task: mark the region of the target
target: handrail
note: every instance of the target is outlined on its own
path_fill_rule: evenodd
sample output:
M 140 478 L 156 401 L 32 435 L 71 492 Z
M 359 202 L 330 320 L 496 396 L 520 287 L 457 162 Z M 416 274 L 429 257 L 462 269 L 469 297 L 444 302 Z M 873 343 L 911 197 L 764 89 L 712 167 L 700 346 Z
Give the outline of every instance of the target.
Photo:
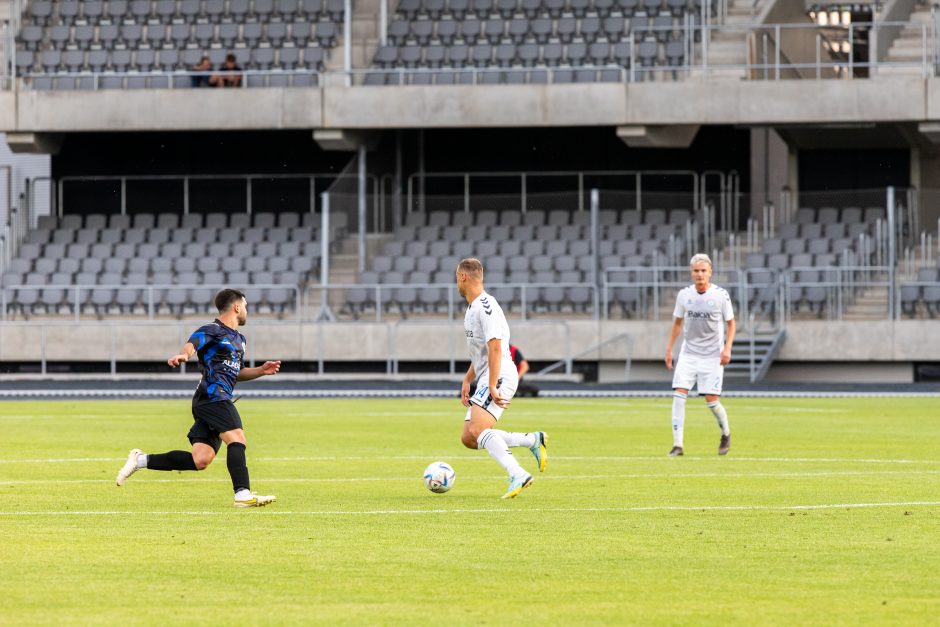
M 424 207 L 423 203 L 415 203 L 415 187 L 419 195 L 423 193 L 420 181 L 433 178 L 442 179 L 459 179 L 463 182 L 464 212 L 469 211 L 469 187 L 473 178 L 520 178 L 520 210 L 527 211 L 525 196 L 530 193 L 526 187 L 529 180 L 535 178 L 577 177 L 576 186 L 570 192 L 577 192 L 579 197 L 579 209 L 588 209 L 582 205 L 586 190 L 584 177 L 632 176 L 636 178 L 635 190 L 625 190 L 634 192 L 637 196 L 636 210 L 641 210 L 642 176 L 675 176 L 679 177 L 690 176 L 692 180 L 693 209 L 699 206 L 699 191 L 701 174 L 692 170 L 557 170 L 555 171 L 457 171 L 412 173 L 407 177 L 405 214 L 414 212 L 416 207 Z
M 628 344 L 625 371 L 626 377 L 625 381 L 629 381 L 629 376 L 632 364 L 633 340 L 632 334 L 628 333 L 622 333 L 615 336 L 588 348 L 573 355 L 568 355 L 565 359 L 559 360 L 540 370 L 534 374 L 539 375 L 548 374 L 563 365 L 565 366 L 566 374 L 571 374 L 574 360 L 595 351 L 599 351 L 603 347 L 626 339 Z
M 316 173 L 256 173 L 161 175 L 70 175 L 51 180 L 57 191 L 56 205 L 59 217 L 65 214 L 65 184 L 72 182 L 80 183 L 113 181 L 121 183 L 121 214 L 127 214 L 127 203 L 126 186 L 128 182 L 139 181 L 180 181 L 183 185 L 182 194 L 183 198 L 182 211 L 184 215 L 190 212 L 190 193 L 189 186 L 191 181 L 202 181 L 235 180 L 244 182 L 246 197 L 246 213 L 252 213 L 252 181 L 308 180 L 310 185 L 309 195 L 310 205 L 309 213 L 317 213 L 317 180 L 334 181 L 346 178 L 354 180 L 358 178 L 358 174 L 343 174 L 335 172 L 318 172 Z M 367 174 L 367 179 L 371 182 L 372 194 L 377 197 L 378 179 L 375 174 Z
M 249 70 L 227 71 L 222 70 L 202 71 L 175 70 L 171 71 L 156 70 L 144 71 L 90 71 L 43 73 L 28 72 L 18 75 L 21 80 L 17 83 L 22 87 L 36 89 L 35 79 L 72 79 L 91 78 L 91 92 L 110 88 L 99 85 L 104 78 L 118 78 L 122 80 L 129 78 L 146 78 L 152 83 L 143 89 L 202 89 L 202 86 L 192 84 L 192 79 L 203 78 L 208 80 L 214 77 L 238 77 L 240 81 L 238 86 L 226 86 L 220 89 L 259 89 L 267 86 L 249 85 L 249 79 L 253 77 L 271 77 L 280 76 L 287 77 L 304 76 L 315 77 L 314 85 L 305 85 L 301 87 L 314 88 L 320 84 L 322 74 L 319 70 L 301 69 L 271 69 L 267 70 Z M 177 78 L 190 79 L 188 85 L 179 86 L 174 83 Z M 164 79 L 156 85 L 152 82 L 157 79 Z M 114 89 L 133 89 L 129 87 L 118 87 Z M 208 84 L 204 87 L 209 88 Z
M 66 294 L 74 292 L 74 298 L 70 299 L 70 305 L 74 310 L 74 320 L 79 322 L 84 304 L 81 298 L 82 292 L 92 292 L 96 290 L 138 290 L 147 292 L 147 312 L 148 320 L 154 320 L 155 306 L 160 304 L 154 298 L 156 290 L 183 290 L 206 289 L 211 290 L 215 288 L 204 284 L 188 283 L 166 284 L 79 284 L 59 285 L 44 283 L 42 284 L 13 284 L 0 286 L 0 320 L 7 321 L 7 312 L 12 303 L 8 302 L 7 294 L 13 290 L 30 290 L 34 291 L 49 290 L 60 290 Z M 297 319 L 302 319 L 303 315 L 302 289 L 298 285 L 273 283 L 258 283 L 251 285 L 249 289 L 289 289 L 295 293 L 294 301 Z M 64 298 L 60 304 L 66 303 Z

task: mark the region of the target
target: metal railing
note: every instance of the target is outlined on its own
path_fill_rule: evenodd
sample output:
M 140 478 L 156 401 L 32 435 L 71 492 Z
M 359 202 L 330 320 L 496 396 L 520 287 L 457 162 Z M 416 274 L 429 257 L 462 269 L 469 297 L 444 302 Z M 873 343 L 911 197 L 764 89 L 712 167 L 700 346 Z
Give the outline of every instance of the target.
M 289 70 L 187 71 L 180 70 L 166 71 L 72 71 L 49 73 L 20 73 L 18 83 L 23 90 L 88 90 L 92 91 L 116 89 L 189 89 L 210 88 L 245 89 L 271 87 L 319 87 L 322 73 L 314 70 L 294 69 Z M 230 82 L 223 85 L 213 85 L 209 82 L 217 79 Z M 237 84 L 231 84 L 232 80 L 237 78 Z
M 618 191 L 600 190 L 601 195 L 616 194 L 629 203 L 618 203 L 619 207 L 636 209 L 641 215 L 645 205 L 651 204 L 646 198 L 657 193 L 649 181 L 656 178 L 661 187 L 664 177 L 675 181 L 668 193 L 675 196 L 685 196 L 691 208 L 702 207 L 702 199 L 714 192 L 713 186 L 708 188 L 706 176 L 718 180 L 722 195 L 729 191 L 728 173 L 713 171 L 702 174 L 689 170 L 600 170 L 596 171 L 557 171 L 541 172 L 519 171 L 483 172 L 417 172 L 408 176 L 406 186 L 406 212 L 426 211 L 435 194 L 427 193 L 428 181 L 435 181 L 460 191 L 460 195 L 444 194 L 448 208 L 469 212 L 479 203 L 478 198 L 487 198 L 492 196 L 478 196 L 473 193 L 473 187 L 489 179 L 488 183 L 514 181 L 516 190 L 497 195 L 508 208 L 514 208 L 524 212 L 532 207 L 530 201 L 533 196 L 545 193 L 537 190 L 550 185 L 553 208 L 567 208 L 583 211 L 589 209 L 590 188 L 597 188 L 604 180 L 618 185 Z M 607 206 L 603 197 L 600 204 Z
M 320 308 L 325 298 L 336 317 L 369 320 L 381 322 L 390 318 L 408 318 L 422 315 L 440 317 L 446 315 L 447 320 L 456 321 L 466 304 L 453 283 L 356 283 L 332 284 L 313 286 L 305 290 L 304 307 L 308 313 Z M 535 316 L 580 316 L 597 319 L 598 288 L 590 283 L 537 282 L 523 283 L 486 283 L 486 290 L 499 302 L 508 318 L 525 321 Z M 576 289 L 577 298 L 571 297 Z
M 83 316 L 90 315 L 100 318 L 111 315 L 140 316 L 141 308 L 147 320 L 154 320 L 160 312 L 179 316 L 186 312 L 205 312 L 210 310 L 211 301 L 218 286 L 190 283 L 168 284 L 83 284 L 61 285 L 45 283 L 41 284 L 13 284 L 0 286 L 0 320 L 7 321 L 9 316 L 18 309 L 23 312 L 28 306 L 33 314 L 37 306 L 46 309 L 47 305 L 41 302 L 41 294 L 45 291 L 51 291 L 60 297 L 47 306 L 58 315 L 62 308 L 67 309 L 73 321 L 81 321 Z M 261 290 L 273 289 L 293 292 L 292 306 L 285 306 L 280 313 L 285 314 L 291 313 L 298 320 L 303 319 L 303 308 L 302 289 L 295 285 L 271 283 L 267 284 L 254 284 L 243 288 L 251 305 L 265 303 Z M 164 292 L 179 291 L 187 294 L 177 302 L 169 303 Z M 108 298 L 98 303 L 93 302 L 93 295 L 97 292 L 107 293 Z M 123 303 L 114 301 L 118 293 L 128 293 L 128 300 Z M 23 302 L 23 292 L 27 292 L 32 299 Z M 171 311 L 174 306 L 178 307 L 176 312 Z
M 232 181 L 244 186 L 245 211 L 250 214 L 255 210 L 255 191 L 259 184 L 274 183 L 286 183 L 292 181 L 308 181 L 306 197 L 308 204 L 307 211 L 317 213 L 320 208 L 317 196 L 342 176 L 335 173 L 294 174 L 274 174 L 249 173 L 243 174 L 191 175 L 101 176 L 70 176 L 60 177 L 52 182 L 56 192 L 55 205 L 57 216 L 66 214 L 67 184 L 116 183 L 119 197 L 119 214 L 133 213 L 134 209 L 129 202 L 129 184 L 138 183 L 180 183 L 179 197 L 168 196 L 168 201 L 172 201 L 172 206 L 180 206 L 184 215 L 198 208 L 192 206 L 193 182 L 207 182 Z M 370 173 L 367 177 L 370 189 L 369 194 L 372 198 L 373 224 L 383 222 L 381 215 L 383 208 L 379 205 L 378 178 Z M 356 180 L 359 175 L 344 175 L 351 180 Z M 357 224 L 355 220 L 350 219 L 348 224 Z

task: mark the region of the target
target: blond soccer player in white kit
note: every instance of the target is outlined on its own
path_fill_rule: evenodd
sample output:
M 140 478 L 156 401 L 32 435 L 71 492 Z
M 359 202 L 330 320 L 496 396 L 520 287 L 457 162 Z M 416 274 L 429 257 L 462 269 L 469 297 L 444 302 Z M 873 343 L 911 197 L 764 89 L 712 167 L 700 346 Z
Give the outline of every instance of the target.
M 469 449 L 486 449 L 492 457 L 504 467 L 509 474 L 509 488 L 502 498 L 514 498 L 534 481 L 532 475 L 525 471 L 509 450 L 514 447 L 527 447 L 536 459 L 540 472 L 544 472 L 547 462 L 547 434 L 543 432 L 517 433 L 493 429 L 518 387 L 518 373 L 509 351 L 510 332 L 504 313 L 495 299 L 485 292 L 483 285 L 483 265 L 478 259 L 468 258 L 459 262 L 456 274 L 458 293 L 469 302 L 464 324 L 471 364 L 464 378 L 461 389 L 461 401 L 467 409 L 461 441 Z M 470 386 L 476 380 L 476 392 L 470 397 Z
M 674 320 L 666 349 L 665 361 L 667 368 L 673 369 L 673 346 L 680 333 L 684 336 L 674 374 L 672 386 L 674 390 L 672 417 L 674 444 L 668 456 L 681 456 L 684 452 L 683 438 L 686 400 L 690 389 L 697 384 L 699 393 L 705 395 L 707 405 L 715 417 L 721 432 L 718 455 L 726 455 L 730 448 L 730 431 L 727 414 L 720 402 L 722 390 L 724 366 L 730 361 L 732 345 L 735 333 L 735 322 L 730 295 L 721 287 L 711 284 L 712 266 L 710 258 L 704 254 L 696 254 L 690 261 L 690 270 L 694 284 L 679 291 L 674 312 Z

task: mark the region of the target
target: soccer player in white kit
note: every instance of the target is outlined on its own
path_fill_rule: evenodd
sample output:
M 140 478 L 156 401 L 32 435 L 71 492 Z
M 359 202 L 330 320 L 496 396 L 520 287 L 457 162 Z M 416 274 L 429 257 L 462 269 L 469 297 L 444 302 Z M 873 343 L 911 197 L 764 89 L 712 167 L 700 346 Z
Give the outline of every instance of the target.
M 547 434 L 543 432 L 517 433 L 493 429 L 518 387 L 518 373 L 509 351 L 510 332 L 504 313 L 495 299 L 485 292 L 483 285 L 483 265 L 478 259 L 468 258 L 459 263 L 456 272 L 456 282 L 459 293 L 469 304 L 465 317 L 464 325 L 471 363 L 461 386 L 461 401 L 467 409 L 461 441 L 469 449 L 486 449 L 492 457 L 504 467 L 509 474 L 509 488 L 502 498 L 514 498 L 534 481 L 532 475 L 525 471 L 509 450 L 512 446 L 529 448 L 536 459 L 540 472 L 544 472 L 547 462 Z M 470 397 L 470 386 L 476 380 L 476 392 Z
M 672 457 L 683 455 L 683 437 L 686 399 L 692 386 L 697 384 L 699 393 L 705 395 L 707 405 L 715 417 L 721 432 L 718 455 L 726 455 L 730 448 L 730 430 L 726 412 L 720 402 L 723 379 L 723 367 L 730 362 L 732 345 L 735 333 L 735 322 L 730 295 L 721 287 L 711 284 L 712 264 L 707 254 L 695 254 L 690 261 L 690 269 L 694 284 L 679 291 L 674 312 L 674 320 L 666 349 L 665 361 L 667 368 L 673 369 L 673 346 L 680 333 L 684 335 L 672 384 L 674 391 L 672 414 L 674 445 L 668 455 Z

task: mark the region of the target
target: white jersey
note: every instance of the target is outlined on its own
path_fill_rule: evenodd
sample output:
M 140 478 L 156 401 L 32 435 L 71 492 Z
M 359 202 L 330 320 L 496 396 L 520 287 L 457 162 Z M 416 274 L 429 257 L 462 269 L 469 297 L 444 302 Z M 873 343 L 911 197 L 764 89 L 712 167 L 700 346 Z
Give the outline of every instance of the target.
M 680 353 L 700 357 L 719 358 L 724 345 L 726 322 L 734 318 L 731 299 L 727 291 L 713 283 L 704 293 L 699 293 L 694 285 L 682 289 L 678 294 L 673 317 L 684 319 L 683 328 L 683 342 Z
M 464 322 L 466 339 L 470 356 L 470 360 L 478 379 L 485 381 L 484 375 L 488 373 L 488 357 L 487 342 L 495 338 L 501 339 L 501 348 L 502 358 L 500 368 L 500 373 L 515 373 L 516 369 L 510 354 L 510 330 L 502 309 L 495 299 L 484 291 L 470 304 L 466 312 Z

